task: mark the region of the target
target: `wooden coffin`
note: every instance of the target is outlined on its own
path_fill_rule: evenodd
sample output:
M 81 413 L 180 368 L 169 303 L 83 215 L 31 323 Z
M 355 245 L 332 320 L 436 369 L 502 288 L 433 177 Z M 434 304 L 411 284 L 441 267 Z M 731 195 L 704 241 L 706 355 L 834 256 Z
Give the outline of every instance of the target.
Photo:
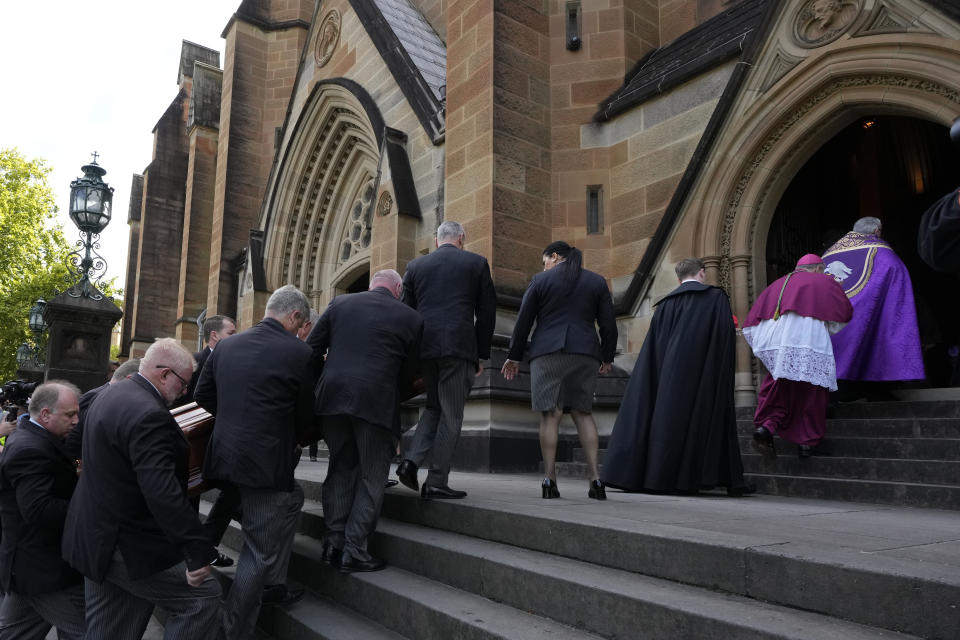
M 202 475 L 202 468 L 208 442 L 211 436 L 215 417 L 193 402 L 170 410 L 183 432 L 190 446 L 188 469 L 188 497 L 196 497 L 210 488 L 204 481 Z

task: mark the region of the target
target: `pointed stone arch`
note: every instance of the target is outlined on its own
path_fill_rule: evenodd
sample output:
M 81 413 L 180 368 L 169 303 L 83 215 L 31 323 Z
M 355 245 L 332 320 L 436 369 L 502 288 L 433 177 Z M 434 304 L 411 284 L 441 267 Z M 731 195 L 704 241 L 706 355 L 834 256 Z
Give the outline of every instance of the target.
M 391 192 L 400 212 L 409 217 L 419 218 L 420 212 L 402 132 L 388 129 L 375 103 L 363 88 L 350 80 L 340 78 L 316 83 L 295 124 L 285 135 L 265 201 L 260 224 L 265 233 L 264 269 L 269 290 L 290 282 L 302 289 L 317 308 L 323 307 L 336 293 L 334 283 L 363 262 L 369 266 L 378 190 Z M 348 256 L 343 255 L 344 242 L 354 231 L 358 220 L 363 223 Z M 381 172 L 392 177 L 388 184 L 379 185 Z
M 756 295 L 766 284 L 766 235 L 781 196 L 799 169 L 827 140 L 862 115 L 905 115 L 947 125 L 960 113 L 960 53 L 953 39 L 923 35 L 904 41 L 903 36 L 881 35 L 847 40 L 795 67 L 765 93 L 747 90 L 699 179 L 686 209 L 690 212 L 696 253 L 705 257 L 709 277 L 729 291 L 735 314 L 744 317 Z M 755 395 L 750 348 L 740 340 L 737 357 L 737 395 L 739 404 L 751 404 Z

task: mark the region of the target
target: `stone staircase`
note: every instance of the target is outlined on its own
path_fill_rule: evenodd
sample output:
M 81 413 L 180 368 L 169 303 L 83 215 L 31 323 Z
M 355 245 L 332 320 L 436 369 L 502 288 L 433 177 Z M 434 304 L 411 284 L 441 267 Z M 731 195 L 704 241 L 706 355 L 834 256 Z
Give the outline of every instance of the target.
M 838 508 L 820 501 L 801 504 L 780 498 L 686 498 L 613 493 L 605 504 L 586 499 L 584 487 L 561 481 L 562 500 L 540 501 L 537 477 L 470 474 L 470 485 L 455 473 L 456 486 L 470 490 L 468 499 L 457 501 L 423 501 L 403 487 L 388 490 L 371 551 L 390 562 L 385 571 L 344 576 L 320 562 L 320 541 L 324 528 L 320 497 L 320 464 L 297 474 L 307 497 L 291 563 L 290 580 L 309 589 L 305 601 L 286 609 L 264 609 L 259 622 L 264 632 L 277 639 L 478 639 L 696 638 L 763 639 L 955 638 L 960 627 L 960 553 L 945 559 L 947 566 L 877 550 L 869 554 L 849 539 L 864 537 L 849 530 L 837 535 L 838 546 L 818 545 L 796 534 L 795 518 L 835 518 Z M 918 527 L 944 536 L 953 530 L 953 514 L 919 511 L 910 516 L 860 508 L 839 527 L 894 530 L 914 537 Z M 220 550 L 238 549 L 241 537 L 234 523 Z M 784 519 L 753 522 L 760 510 Z M 709 512 L 710 527 L 699 526 Z
M 923 401 L 869 402 L 841 403 L 828 421 L 822 447 L 833 455 L 799 459 L 796 445 L 775 438 L 777 457 L 773 460 L 765 459 L 752 448 L 753 408 L 743 407 L 737 409 L 737 425 L 746 477 L 762 494 L 945 509 L 960 509 L 960 401 Z M 558 463 L 558 475 L 586 479 L 588 470 L 582 450 L 574 447 L 570 460 Z M 601 466 L 604 452 L 600 451 Z

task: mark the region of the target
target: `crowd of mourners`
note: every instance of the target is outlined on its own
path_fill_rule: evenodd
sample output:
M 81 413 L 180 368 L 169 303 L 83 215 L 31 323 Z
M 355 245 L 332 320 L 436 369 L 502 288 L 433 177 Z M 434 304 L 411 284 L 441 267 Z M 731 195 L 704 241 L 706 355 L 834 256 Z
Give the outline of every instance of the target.
M 426 499 L 463 499 L 467 493 L 450 485 L 450 470 L 471 388 L 490 356 L 498 303 L 486 258 L 465 249 L 464 227 L 448 220 L 437 229 L 436 250 L 409 263 L 404 276 L 390 269 L 374 273 L 368 291 L 337 296 L 322 314 L 312 312 L 306 295 L 290 284 L 271 294 L 261 322 L 241 333 L 227 316 L 209 317 L 203 326 L 204 350 L 194 355 L 172 338 L 154 341 L 141 359 L 124 362 L 105 385 L 83 393 L 69 382 L 52 380 L 36 387 L 27 407 L 3 419 L 6 440 L 0 458 L 0 543 L 0 639 L 42 639 L 53 625 L 62 639 L 135 639 L 141 637 L 156 606 L 166 611 L 165 638 L 249 638 L 262 606 L 290 605 L 304 595 L 285 582 L 304 492 L 293 476 L 302 448 L 324 438 L 330 457 L 322 494 L 325 527 L 321 559 L 343 573 L 381 570 L 387 563 L 368 551 L 400 440 L 400 404 L 422 389 L 425 407 L 396 467 L 396 480 Z M 559 425 L 565 412 L 572 417 L 590 469 L 586 495 L 605 501 L 608 487 L 636 491 L 690 494 L 719 487 L 735 498 L 755 491 L 744 480 L 734 409 L 737 322 L 724 289 L 709 285 L 704 261 L 688 257 L 675 266 L 679 286 L 658 301 L 613 427 L 602 472 L 598 464 L 599 437 L 591 406 L 598 377 L 612 369 L 619 333 L 606 279 L 583 267 L 583 253 L 564 242 L 553 242 L 542 251 L 543 271 L 534 275 L 523 297 L 501 374 L 509 381 L 528 374 L 532 409 L 540 414 L 539 436 L 544 465 L 543 499 L 560 498 L 556 467 Z M 872 381 L 920 379 L 924 374 L 909 274 L 882 235 L 879 219 L 865 218 L 822 255 L 808 254 L 758 296 L 740 331 L 766 370 L 754 419 L 754 445 L 767 456 L 776 456 L 775 438 L 796 444 L 800 457 L 821 454 L 829 395 L 839 379 Z M 187 493 L 189 445 L 169 408 L 192 400 L 216 418 L 201 470 L 205 482 L 220 491 L 206 518 Z M 937 268 L 960 271 L 960 200 L 954 191 L 927 212 L 918 245 L 922 256 Z M 228 593 L 209 567 L 235 563 L 217 548 L 231 519 L 239 521 L 242 542 Z

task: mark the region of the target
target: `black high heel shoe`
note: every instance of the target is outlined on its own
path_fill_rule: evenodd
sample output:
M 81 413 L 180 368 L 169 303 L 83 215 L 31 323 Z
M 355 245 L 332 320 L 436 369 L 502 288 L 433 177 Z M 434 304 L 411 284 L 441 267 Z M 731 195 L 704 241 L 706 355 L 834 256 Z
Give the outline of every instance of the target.
M 556 482 L 547 477 L 543 479 L 542 488 L 542 499 L 548 499 L 559 498 L 560 496 Z
M 592 499 L 601 500 L 606 500 L 605 486 L 601 480 L 597 479 L 590 482 L 589 486 L 588 497 Z

